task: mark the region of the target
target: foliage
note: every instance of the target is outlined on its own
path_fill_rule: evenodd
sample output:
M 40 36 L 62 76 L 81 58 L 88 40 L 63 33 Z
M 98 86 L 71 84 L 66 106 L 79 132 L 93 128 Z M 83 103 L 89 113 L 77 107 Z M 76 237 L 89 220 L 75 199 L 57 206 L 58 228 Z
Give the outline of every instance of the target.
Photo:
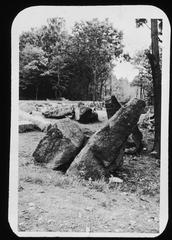
M 50 91 L 51 97 L 53 90 L 57 99 L 57 92 L 61 92 L 66 88 L 66 84 L 63 78 L 61 81 L 61 72 L 65 65 L 64 60 L 65 62 L 64 50 L 65 46 L 65 39 L 67 39 L 67 35 L 64 28 L 64 19 L 60 18 L 52 18 L 47 20 L 47 24 L 37 29 L 31 29 L 31 31 L 25 32 L 20 36 L 20 90 L 29 90 L 29 85 L 34 86 L 38 92 L 38 87 L 43 93 L 44 98 L 48 97 L 46 89 Z
M 104 85 L 108 79 L 110 70 L 113 67 L 112 62 L 113 58 L 118 58 L 122 53 L 123 46 L 122 43 L 122 32 L 118 32 L 107 20 L 100 22 L 97 18 L 90 21 L 75 23 L 72 33 L 69 35 L 65 29 L 65 22 L 63 18 L 52 18 L 47 20 L 47 24 L 37 29 L 31 29 L 31 31 L 25 32 L 20 36 L 20 42 L 19 46 L 20 52 L 20 90 L 27 91 L 31 86 L 42 91 L 49 87 L 54 93 L 54 97 L 51 91 L 51 98 L 64 96 L 71 99 L 92 99 L 94 100 L 101 99 Z M 44 98 L 47 98 L 46 91 Z
M 151 27 L 149 26 L 148 25 L 148 20 L 144 18 L 138 18 L 140 19 L 136 19 L 136 27 L 138 28 L 142 26 L 142 28 L 145 24 L 151 31 Z M 156 19 L 158 24 L 158 34 L 159 36 L 162 35 L 162 30 L 163 24 L 162 19 Z M 162 40 L 158 37 L 159 42 L 162 42 Z
M 122 44 L 122 32 L 118 32 L 117 30 L 113 28 L 112 24 L 109 23 L 107 19 L 104 21 L 98 21 L 98 19 L 93 19 L 92 21 L 88 21 L 84 22 L 76 23 L 73 29 L 73 34 L 72 39 L 73 43 L 72 54 L 78 62 L 76 63 L 81 63 L 85 65 L 85 69 L 91 74 L 87 75 L 90 79 L 87 79 L 87 92 L 91 92 L 93 101 L 101 97 L 103 87 L 105 83 L 108 78 L 110 70 L 112 67 L 112 61 L 114 57 L 119 57 L 122 52 L 123 45 Z
M 42 76 L 47 67 L 47 59 L 45 56 L 45 52 L 39 47 L 34 46 L 29 44 L 26 44 L 25 48 L 21 51 L 19 56 L 20 58 L 20 68 L 19 72 L 20 80 L 20 88 L 25 90 L 28 86 L 29 85 L 33 86 L 36 92 L 36 100 L 37 98 L 38 90 L 40 83 L 41 85 Z
M 131 85 L 133 86 L 137 86 L 140 90 L 140 96 L 138 97 L 142 98 L 150 103 L 152 103 L 153 91 L 152 73 L 150 64 L 147 55 L 149 51 L 150 50 L 146 50 L 142 51 L 138 51 L 132 60 L 132 62 L 139 71 L 139 73 L 134 79 Z
M 117 78 L 114 74 L 110 77 L 112 78 L 111 82 L 112 80 L 112 93 L 115 95 L 119 102 L 124 103 L 128 102 L 132 97 L 135 97 L 135 89 L 132 87 L 127 78 L 122 78 L 122 77 L 118 79 Z
M 151 32 L 151 50 L 147 54 L 151 68 L 153 83 L 154 102 L 155 122 L 155 134 L 153 150 L 157 158 L 160 158 L 160 145 L 161 125 L 161 84 L 162 80 L 161 67 L 162 62 L 161 61 L 161 56 L 160 52 L 159 41 L 161 44 L 162 41 L 159 36 L 162 35 L 162 27 L 163 27 L 162 23 L 162 19 L 153 19 L 152 17 L 151 21 L 151 25 L 149 28 Z M 143 22 L 148 28 L 147 21 L 148 20 L 138 19 L 137 19 L 136 22 L 136 27 L 140 21 L 143 25 Z
M 143 24 L 147 24 L 147 19 L 143 18 L 139 18 L 141 19 L 136 19 L 136 27 L 139 27 L 145 25 Z

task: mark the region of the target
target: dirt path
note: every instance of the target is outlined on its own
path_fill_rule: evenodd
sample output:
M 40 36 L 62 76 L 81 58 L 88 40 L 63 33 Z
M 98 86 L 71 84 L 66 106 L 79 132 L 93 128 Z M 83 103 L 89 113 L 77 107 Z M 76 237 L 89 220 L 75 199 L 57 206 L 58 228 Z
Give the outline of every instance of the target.
M 19 201 L 19 229 L 22 231 L 52 231 L 73 232 L 71 231 L 82 232 L 88 231 L 95 232 L 148 232 L 146 233 L 154 232 L 158 232 L 158 218 L 157 214 L 158 206 L 157 202 L 153 199 L 145 198 L 143 202 L 133 194 L 122 193 L 115 191 L 107 193 L 103 193 L 94 191 L 88 191 L 88 189 L 83 187 L 71 188 L 63 188 L 56 186 L 43 186 L 39 184 L 35 184 L 23 183 L 21 187 L 25 188 L 19 194 L 20 203 Z
M 135 157 L 126 156 L 123 169 L 117 174 L 123 178 L 124 182 L 121 186 L 110 187 L 106 182 L 102 181 L 93 182 L 83 181 L 78 181 L 75 179 L 71 179 L 67 176 L 46 168 L 34 165 L 31 156 L 40 139 L 44 136 L 44 133 L 38 132 L 32 132 L 28 133 L 23 133 L 19 135 L 19 210 L 18 223 L 19 231 L 46 231 L 77 232 L 122 232 L 157 233 L 159 230 L 159 169 L 156 164 L 154 159 L 147 155 Z

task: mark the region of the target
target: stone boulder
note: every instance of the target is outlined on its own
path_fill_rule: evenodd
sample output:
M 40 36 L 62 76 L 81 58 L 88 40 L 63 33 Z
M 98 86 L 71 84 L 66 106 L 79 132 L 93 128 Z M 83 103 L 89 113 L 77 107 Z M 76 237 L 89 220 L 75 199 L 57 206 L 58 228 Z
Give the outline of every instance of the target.
M 19 124 L 19 133 L 22 133 L 30 131 L 35 131 L 36 129 L 34 128 L 36 128 L 34 124 L 28 121 L 20 121 Z
M 31 124 L 35 126 L 35 129 L 39 129 L 38 130 L 46 132 L 48 127 L 51 126 L 51 122 L 45 119 L 43 116 L 39 115 L 33 115 L 26 112 L 20 110 L 19 113 L 19 125 L 20 127 L 20 122 L 22 121 L 26 121 L 31 123 L 33 123 Z
M 82 131 L 84 135 L 84 144 L 82 145 L 86 146 L 85 145 L 88 141 L 91 136 L 96 132 L 94 131 L 93 131 L 88 128 L 82 128 Z
M 46 165 L 47 167 L 64 172 L 66 171 L 71 163 L 82 147 L 84 142 L 84 135 L 82 131 L 77 123 L 71 120 L 66 118 L 66 119 L 57 120 L 57 123 L 56 123 L 49 128 L 46 135 L 39 143 L 36 149 L 33 154 L 34 159 L 35 163 L 47 164 Z
M 75 107 L 75 118 L 78 122 L 83 123 L 93 123 L 98 121 L 98 116 L 97 112 L 95 112 L 92 108 L 88 107 L 83 104 L 79 104 L 79 106 L 77 107 Z
M 141 113 L 145 105 L 144 101 L 133 98 L 127 105 L 120 108 L 107 122 L 102 128 L 92 135 L 85 146 L 76 157 L 68 169 L 67 174 L 69 174 L 81 176 L 87 179 L 90 177 L 93 179 L 98 179 L 109 174 L 114 172 L 118 167 L 122 165 L 123 161 L 123 157 L 125 145 L 126 140 L 131 133 L 133 129 L 136 125 L 139 119 Z
M 74 110 L 73 106 L 69 105 L 67 106 L 56 106 L 55 108 L 51 108 L 46 111 L 42 113 L 45 117 L 45 118 L 49 118 L 60 119 L 67 117 L 73 118 L 74 116 Z
M 111 98 L 107 99 L 106 98 L 105 105 L 108 119 L 110 119 L 121 107 L 120 103 L 118 101 L 114 95 L 112 95 Z
M 126 146 L 125 144 L 126 149 L 125 153 L 132 154 L 139 153 L 141 152 L 143 148 L 143 144 L 142 141 L 143 137 L 142 133 L 139 129 L 137 125 L 136 125 L 132 132 L 131 137 L 130 135 L 127 142 L 126 140 Z M 111 118 L 121 107 L 121 105 L 116 98 L 115 95 L 112 95 L 111 98 L 106 100 L 105 102 L 106 110 L 108 118 Z M 133 149 L 130 149 L 131 148 Z

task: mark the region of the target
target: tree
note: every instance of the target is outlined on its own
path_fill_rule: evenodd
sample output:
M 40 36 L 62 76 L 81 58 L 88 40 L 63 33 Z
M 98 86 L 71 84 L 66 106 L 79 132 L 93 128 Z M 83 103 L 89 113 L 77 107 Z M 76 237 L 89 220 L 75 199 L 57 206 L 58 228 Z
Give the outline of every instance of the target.
M 67 86 L 66 82 L 67 84 L 68 77 L 63 70 L 66 66 L 66 44 L 68 39 L 68 35 L 65 29 L 65 20 L 62 18 L 49 18 L 47 21 L 48 24 L 44 26 L 40 29 L 41 37 L 42 48 L 45 52 L 48 59 L 48 71 L 44 73 L 44 76 L 48 77 L 51 83 L 53 89 L 55 93 L 55 98 L 60 97 L 65 90 Z
M 111 76 L 112 81 L 111 79 L 112 88 L 111 95 L 115 95 L 117 99 L 120 103 L 124 103 L 129 101 L 131 98 L 135 96 L 135 90 L 131 87 L 129 82 L 127 78 L 124 78 L 122 77 L 118 79 L 117 78 L 113 73 Z
M 26 32 L 22 32 L 22 33 L 19 38 L 19 50 L 21 51 L 25 48 L 27 44 L 37 47 L 41 47 L 40 33 L 39 29 L 33 28 L 31 28 L 31 30 Z
M 43 75 L 47 68 L 47 58 L 45 58 L 45 53 L 41 48 L 32 46 L 33 45 L 27 44 L 23 50 L 21 51 L 19 56 L 20 58 L 20 69 L 19 73 L 20 79 L 20 88 L 25 89 L 29 85 L 33 86 L 33 87 L 35 90 L 35 98 L 37 101 L 38 97 L 38 93 L 39 87 L 40 86 Z
M 68 36 L 64 28 L 65 22 L 63 18 L 51 18 L 47 20 L 47 24 L 37 29 L 31 29 L 31 31 L 25 32 L 21 34 L 19 47 L 20 51 L 20 87 L 21 91 L 25 89 L 29 89 L 30 86 L 34 86 L 36 90 L 36 96 L 37 98 L 39 88 L 43 89 L 44 85 L 47 87 L 51 85 L 52 90 L 55 92 L 55 99 L 62 94 L 66 88 L 66 83 L 68 78 L 67 74 L 63 71 L 66 65 L 65 60 L 66 58 L 65 53 L 66 47 L 66 43 Z
M 150 62 L 152 71 L 153 82 L 154 88 L 154 102 L 155 122 L 155 134 L 154 149 L 157 153 L 158 157 L 160 157 L 160 142 L 161 122 L 161 75 L 160 62 L 159 55 L 158 36 L 158 26 L 157 19 L 151 19 L 151 27 L 152 51 L 152 55 L 150 54 L 148 55 L 149 57 Z
M 140 70 L 139 71 L 138 75 L 135 77 L 131 84 L 131 86 L 135 86 L 138 87 L 139 91 L 139 96 L 140 98 L 145 100 L 147 103 L 152 104 L 153 90 L 153 84 L 151 68 L 147 54 L 149 51 L 150 50 L 146 50 L 142 51 L 138 51 L 132 60 L 132 64 L 135 65 L 136 69 Z
M 55 98 L 61 97 L 62 95 L 72 99 L 81 99 L 99 100 L 102 98 L 103 92 L 111 70 L 113 66 L 112 61 L 114 58 L 118 58 L 122 53 L 123 46 L 122 43 L 122 32 L 118 32 L 107 20 L 99 22 L 97 18 L 90 21 L 76 23 L 73 28 L 72 34 L 68 34 L 65 29 L 65 22 L 63 18 L 52 18 L 47 20 L 47 25 L 42 26 L 41 28 L 33 29 L 31 31 L 25 32 L 20 36 L 20 89 L 25 90 L 23 89 L 29 90 L 32 85 L 38 91 L 39 88 L 39 97 L 43 87 L 43 82 L 47 86 L 51 86 Z M 37 58 L 38 55 L 41 58 Z
M 162 19 L 151 19 L 151 27 L 149 27 L 151 31 L 151 52 L 148 52 L 147 55 L 148 56 L 152 72 L 153 83 L 154 99 L 154 103 L 155 123 L 155 132 L 154 145 L 153 149 L 159 159 L 160 155 L 160 142 L 161 122 L 161 69 L 160 65 L 159 48 L 159 42 L 163 42 L 162 41 L 159 36 L 162 35 Z M 145 19 L 137 19 L 136 22 L 136 26 L 143 26 L 143 24 L 147 25 L 147 20 Z
M 119 57 L 122 52 L 123 45 L 122 44 L 122 32 L 118 32 L 117 30 L 113 28 L 112 24 L 109 23 L 107 19 L 104 21 L 98 21 L 98 19 L 93 19 L 92 21 L 88 21 L 84 22 L 76 23 L 73 29 L 73 46 L 72 50 L 74 55 L 78 62 L 82 62 L 90 72 L 91 76 L 91 80 L 87 86 L 91 92 L 93 101 L 101 98 L 98 95 L 99 91 L 101 94 L 104 83 L 107 79 L 109 72 L 111 68 L 111 62 L 114 57 Z

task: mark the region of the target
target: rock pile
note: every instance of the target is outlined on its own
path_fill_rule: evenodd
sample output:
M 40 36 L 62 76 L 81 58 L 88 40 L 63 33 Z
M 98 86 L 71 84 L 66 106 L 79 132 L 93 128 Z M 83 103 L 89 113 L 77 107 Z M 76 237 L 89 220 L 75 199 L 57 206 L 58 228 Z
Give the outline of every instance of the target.
M 131 134 L 137 123 L 145 105 L 144 101 L 136 99 L 132 99 L 126 106 L 122 107 L 118 110 L 100 130 L 93 134 L 85 146 L 76 157 L 68 169 L 67 173 L 76 175 L 83 176 L 87 179 L 90 177 L 93 179 L 97 179 L 110 174 L 115 171 L 118 167 L 122 165 L 123 161 L 123 157 L 125 145 L 127 138 Z
M 129 136 L 134 130 L 141 114 L 145 106 L 144 101 L 135 98 L 125 105 L 120 107 L 116 112 L 99 130 L 94 133 L 85 129 L 84 131 L 80 128 L 78 123 L 67 118 L 59 120 L 54 124 L 48 127 L 46 136 L 40 141 L 33 155 L 35 163 L 46 164 L 47 167 L 64 172 L 70 174 L 84 177 L 86 179 L 90 178 L 95 179 L 101 178 L 103 176 L 108 176 L 123 164 L 123 158 L 126 142 Z

